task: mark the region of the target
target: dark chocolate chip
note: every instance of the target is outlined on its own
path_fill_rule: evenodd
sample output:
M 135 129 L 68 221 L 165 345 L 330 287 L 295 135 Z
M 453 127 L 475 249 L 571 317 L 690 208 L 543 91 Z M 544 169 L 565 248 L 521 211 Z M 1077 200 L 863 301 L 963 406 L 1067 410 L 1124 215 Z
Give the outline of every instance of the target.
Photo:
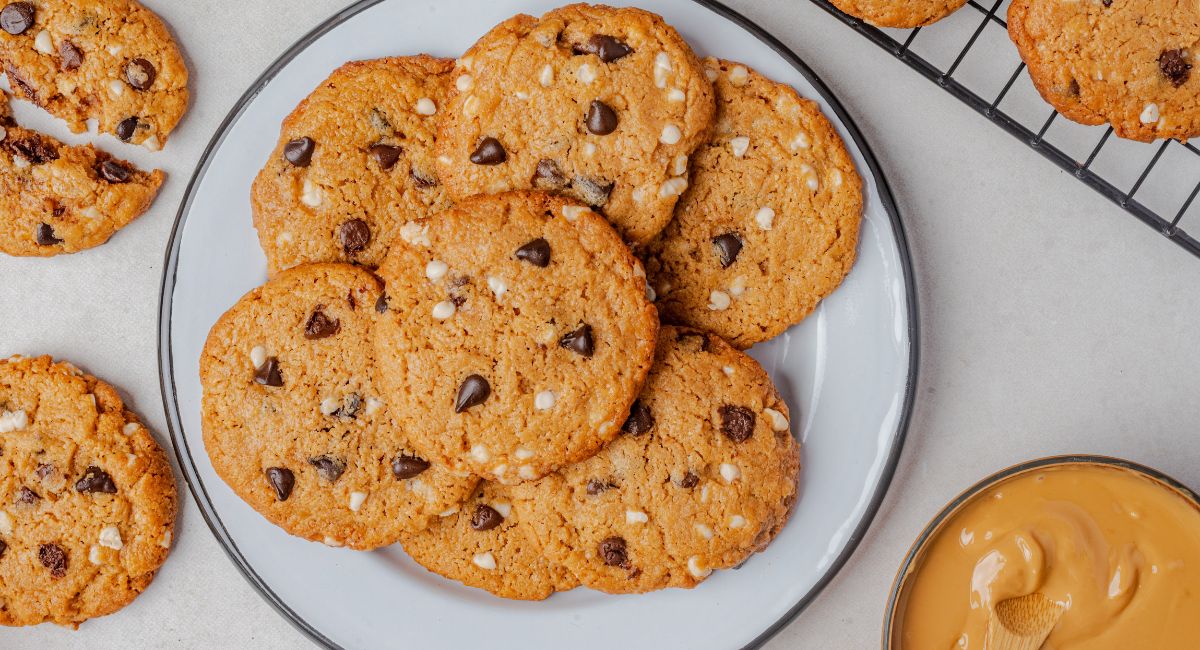
M 346 462 L 340 458 L 330 455 L 322 455 L 317 457 L 309 459 L 309 463 L 316 469 L 319 476 L 323 479 L 332 483 L 337 481 L 344 472 L 346 468 Z
M 355 254 L 365 249 L 371 241 L 371 230 L 368 224 L 363 219 L 352 219 L 342 224 L 338 229 L 338 237 L 345 252 L 349 255 Z
M 712 242 L 716 250 L 723 268 L 727 268 L 735 263 L 743 247 L 742 239 L 735 233 L 726 233 L 713 238 Z
M 1105 7 L 1110 7 L 1112 4 L 1113 0 L 1102 0 Z
M 75 484 L 76 491 L 83 493 L 101 493 L 114 494 L 117 492 L 117 488 L 110 475 L 96 466 L 88 466 L 84 474 Z
M 126 79 L 133 88 L 140 91 L 149 90 L 156 80 L 157 74 L 155 67 L 148 61 L 142 58 L 137 58 L 128 62 L 125 67 L 125 73 Z
M 596 54 L 604 63 L 611 63 L 629 54 L 633 51 L 628 45 L 613 37 L 605 35 L 594 35 L 588 41 L 574 46 L 572 51 L 576 54 Z
M 33 504 L 40 500 L 41 497 L 35 492 L 27 487 L 23 486 L 18 489 L 16 496 L 15 503 L 19 504 L 28 505 Z
M 744 407 L 729 405 L 720 406 L 719 414 L 721 418 L 721 432 L 731 440 L 736 443 L 744 442 L 751 437 L 754 431 L 756 417 L 752 411 Z
M 400 156 L 402 149 L 399 147 L 380 143 L 373 145 L 369 148 L 369 152 L 383 171 L 389 171 L 394 167 Z
M 99 174 L 102 178 L 110 183 L 118 184 L 127 182 L 130 178 L 132 174 L 132 170 L 126 166 L 118 162 L 111 160 L 106 160 L 99 165 Z
M 283 386 L 283 381 L 277 357 L 269 357 L 261 366 L 257 368 L 254 377 L 255 382 L 266 386 L 275 387 L 279 387 Z
M 1177 49 L 1175 50 L 1166 50 L 1161 53 L 1158 61 L 1161 72 L 1175 87 L 1180 87 L 1188 80 L 1192 66 L 1186 58 L 1187 50 Z
M 490 395 L 491 391 L 489 382 L 479 374 L 472 374 L 465 378 L 458 389 L 454 406 L 455 413 L 460 413 L 470 408 L 484 403 Z
M 139 125 L 139 118 L 135 116 L 124 119 L 116 126 L 115 133 L 121 141 L 128 142 L 132 139 Z
M 303 137 L 289 141 L 285 146 L 283 154 L 284 159 L 289 163 L 296 167 L 306 167 L 310 165 L 315 148 L 315 142 L 312 138 L 306 137 Z
M 478 504 L 471 518 L 471 527 L 477 531 L 486 531 L 497 527 L 503 522 L 504 518 L 497 510 L 485 504 Z
M 31 164 L 38 165 L 57 160 L 59 155 L 56 145 L 35 135 L 13 141 L 10 145 L 13 151 L 27 159 Z
M 391 466 L 393 475 L 398 479 L 408 479 L 419 475 L 430 468 L 430 463 L 424 459 L 414 456 L 400 454 L 392 461 Z
M 436 177 L 420 174 L 414 170 L 410 170 L 410 178 L 414 184 L 418 189 L 428 189 L 438 186 L 439 183 Z
M 593 356 L 594 350 L 594 343 L 591 325 L 584 324 L 575 330 L 564 335 L 560 340 L 559 345 L 580 355 L 589 358 Z
M 331 413 L 331 416 L 346 419 L 351 419 L 355 418 L 360 410 L 362 403 L 361 397 L 357 393 L 353 393 L 347 396 L 343 405 Z
M 50 570 L 50 573 L 53 578 L 61 578 L 66 575 L 69 562 L 65 550 L 56 544 L 40 544 L 38 552 L 38 559 L 43 566 Z
M 375 304 L 375 311 L 380 314 L 386 313 L 388 309 L 388 298 L 386 293 L 381 293 Z
M 32 102 L 39 103 L 39 96 L 37 90 L 26 80 L 18 73 L 16 69 L 10 65 L 6 66 L 5 73 L 16 89 L 20 90 L 23 95 Z
M 304 327 L 304 337 L 309 340 L 317 340 L 327 338 L 336 334 L 340 331 L 340 320 L 328 316 L 323 312 L 324 305 L 318 305 L 311 314 Z
M 0 558 L 4 558 L 3 557 L 7 548 L 7 544 L 4 541 L 0 540 Z
M 694 473 L 688 470 L 679 482 L 679 486 L 686 489 L 694 488 L 699 482 L 699 477 Z
M 591 104 L 586 119 L 586 125 L 588 130 L 592 133 L 598 135 L 605 135 L 610 134 L 617 128 L 619 121 L 616 112 L 606 104 L 598 100 L 591 101 Z
M 652 430 L 655 424 L 655 419 L 649 406 L 639 400 L 635 400 L 630 409 L 630 413 L 621 430 L 626 434 L 634 436 L 639 436 Z
M 523 245 L 515 251 L 515 256 L 519 259 L 523 260 L 537 267 L 544 268 L 549 265 L 551 258 L 551 248 L 546 239 L 538 238 Z
M 1081 92 L 1081 88 L 1077 80 L 1073 78 L 1070 82 L 1068 86 L 1068 94 L 1073 97 L 1078 97 Z
M 553 190 L 561 190 L 567 186 L 568 180 L 555 160 L 549 159 L 543 159 L 538 162 L 533 181 L 534 186 L 538 189 L 550 191 Z
M 62 240 L 56 237 L 53 228 L 48 224 L 42 223 L 37 226 L 35 233 L 35 238 L 38 245 L 43 246 L 48 246 L 61 244 Z
M 590 479 L 586 485 L 587 494 L 594 496 L 610 489 L 616 488 L 618 486 L 611 481 L 607 481 L 599 479 Z
M 604 539 L 599 546 L 599 553 L 605 565 L 625 567 L 628 565 L 628 556 L 626 542 L 623 538 L 614 536 Z
M 507 152 L 501 143 L 495 137 L 485 137 L 477 146 L 470 156 L 470 161 L 475 164 L 480 165 L 494 165 L 502 163 L 507 160 Z
M 52 464 L 39 464 L 35 470 L 34 475 L 40 480 L 44 480 L 55 473 L 56 469 Z
M 83 57 L 84 56 L 82 50 L 69 40 L 64 40 L 60 45 L 60 66 L 62 70 L 67 71 L 73 70 L 78 68 L 82 65 Z
M 573 180 L 573 186 L 579 199 L 593 207 L 601 207 L 606 204 L 616 183 L 577 175 Z
M 15 2 L 7 5 L 0 12 L 0 28 L 12 35 L 21 35 L 34 24 L 35 16 L 35 10 L 33 4 L 26 2 Z
M 274 490 L 279 501 L 286 501 L 291 495 L 295 482 L 295 478 L 293 472 L 287 468 L 275 467 L 265 469 L 265 474 L 269 483 Z

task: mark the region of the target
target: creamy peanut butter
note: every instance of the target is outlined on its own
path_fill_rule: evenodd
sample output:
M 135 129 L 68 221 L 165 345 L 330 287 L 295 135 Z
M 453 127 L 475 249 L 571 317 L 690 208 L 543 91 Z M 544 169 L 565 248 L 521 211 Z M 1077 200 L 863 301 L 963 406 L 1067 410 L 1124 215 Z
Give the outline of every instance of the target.
M 904 582 L 891 633 L 892 647 L 898 650 L 983 650 L 990 611 L 1002 600 L 1039 592 L 1065 608 L 1062 617 L 1042 648 L 1046 650 L 1200 649 L 1200 508 L 1176 490 L 1132 471 L 1110 466 L 1077 463 L 1050 467 L 1019 474 L 979 493 L 944 524 L 914 562 Z

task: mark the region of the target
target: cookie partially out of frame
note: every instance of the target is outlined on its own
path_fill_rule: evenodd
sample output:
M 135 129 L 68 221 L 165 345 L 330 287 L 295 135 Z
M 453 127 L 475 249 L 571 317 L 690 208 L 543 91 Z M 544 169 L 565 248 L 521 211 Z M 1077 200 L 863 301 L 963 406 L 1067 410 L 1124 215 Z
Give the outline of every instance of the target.
M 55 363 L 49 357 L 29 358 L 15 357 L 0 362 L 0 625 L 19 626 L 49 622 L 72 626 L 119 610 L 145 590 L 169 553 L 177 505 L 176 487 L 164 452 L 111 386 L 63 362 Z
M 836 7 L 846 13 L 862 19 L 871 24 L 882 27 L 901 28 L 913 28 L 931 24 L 946 17 L 966 4 L 966 0 L 830 0 Z
M 212 327 L 201 357 L 200 372 L 204 390 L 202 412 L 205 446 L 216 472 L 248 504 L 289 533 L 331 545 L 368 550 L 396 542 L 402 532 L 422 529 L 440 514 L 457 507 L 476 482 L 413 450 L 394 403 L 386 399 L 375 383 L 375 360 L 368 334 L 382 295 L 378 280 L 367 270 L 344 264 L 312 264 L 289 269 L 243 297 Z
M 1187 139 L 1200 133 L 1200 76 L 1192 73 L 1200 35 L 1200 9 L 1194 4 L 1183 4 L 1169 0 L 1080 0 L 1072 3 L 1055 0 L 1013 0 L 1008 13 L 1009 32 L 1029 70 L 1030 77 L 1043 98 L 1068 119 L 1088 125 L 1110 123 L 1118 136 L 1143 141 L 1165 138 Z
M 838 134 L 814 102 L 801 98 L 792 87 L 772 81 L 741 64 L 707 58 L 704 65 L 712 73 L 718 101 L 717 124 L 712 138 L 692 156 L 692 184 L 677 206 L 674 220 L 649 248 L 647 270 L 665 321 L 694 326 L 718 334 L 740 349 L 774 337 L 804 318 L 841 283 L 854 262 L 863 205 L 862 183 Z
M 452 81 L 453 61 L 421 55 L 350 62 L 337 69 L 284 120 L 278 144 L 256 179 L 251 194 L 255 225 L 272 273 L 307 262 L 353 262 L 372 267 L 378 266 L 404 223 L 450 206 L 433 161 L 436 123 L 445 107 L 445 95 Z

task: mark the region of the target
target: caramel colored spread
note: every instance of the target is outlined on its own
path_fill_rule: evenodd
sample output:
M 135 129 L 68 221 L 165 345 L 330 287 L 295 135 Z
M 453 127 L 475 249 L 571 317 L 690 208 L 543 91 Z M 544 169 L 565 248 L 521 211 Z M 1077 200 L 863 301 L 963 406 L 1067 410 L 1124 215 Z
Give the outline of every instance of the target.
M 1069 464 L 1022 473 L 980 493 L 954 514 L 927 543 L 905 580 L 891 634 L 896 650 L 982 650 L 991 611 L 999 601 L 1038 592 L 1063 607 L 1063 615 L 1044 645 L 1043 650 L 1189 649 L 1200 647 L 1200 507 L 1172 488 L 1129 470 L 1095 464 Z

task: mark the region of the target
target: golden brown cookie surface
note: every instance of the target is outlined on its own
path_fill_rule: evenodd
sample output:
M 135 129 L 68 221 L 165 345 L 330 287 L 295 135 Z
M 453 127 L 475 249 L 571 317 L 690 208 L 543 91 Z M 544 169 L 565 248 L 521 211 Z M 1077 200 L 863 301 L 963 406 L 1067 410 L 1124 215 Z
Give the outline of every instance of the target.
M 966 0 L 831 0 L 833 4 L 846 13 L 864 20 L 876 26 L 896 28 L 913 28 L 931 24 L 949 15 L 966 4 Z

